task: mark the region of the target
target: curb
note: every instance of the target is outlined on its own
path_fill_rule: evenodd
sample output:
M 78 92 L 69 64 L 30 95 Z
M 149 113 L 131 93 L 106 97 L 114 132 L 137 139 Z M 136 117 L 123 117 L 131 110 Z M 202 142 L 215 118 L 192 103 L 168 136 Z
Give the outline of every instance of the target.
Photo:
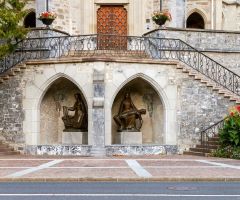
M 85 178 L 0 178 L 0 182 L 49 182 L 240 182 L 240 178 L 198 178 L 200 177 L 192 178 L 160 178 L 113 178 L 111 177 L 101 178 L 87 177 Z

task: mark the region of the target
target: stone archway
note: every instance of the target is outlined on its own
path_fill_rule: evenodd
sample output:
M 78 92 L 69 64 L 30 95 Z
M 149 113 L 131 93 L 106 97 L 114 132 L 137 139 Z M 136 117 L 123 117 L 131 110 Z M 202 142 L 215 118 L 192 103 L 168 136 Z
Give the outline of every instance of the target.
M 33 11 L 32 11 L 28 13 L 24 19 L 24 20 L 23 24 L 25 28 L 35 28 L 36 26 L 36 13 Z
M 164 137 L 165 135 L 165 119 L 164 106 L 162 101 L 158 93 L 153 86 L 141 77 L 137 77 L 125 84 L 117 94 L 112 105 L 112 117 L 118 114 L 119 108 L 124 95 L 126 91 L 130 92 L 132 100 L 137 109 L 146 109 L 146 114 L 142 115 L 143 123 L 141 130 L 143 138 L 142 139 L 143 144 L 163 144 L 165 139 Z M 112 144 L 120 144 L 119 138 L 117 130 L 118 128 L 113 119 L 112 122 Z
M 186 23 L 187 28 L 205 29 L 203 28 L 205 28 L 205 24 L 204 19 L 198 12 L 193 12 L 187 19 L 187 23 Z
M 72 107 L 75 103 L 76 100 L 74 96 L 76 94 L 80 94 L 82 101 L 84 105 L 84 110 L 85 114 L 83 119 L 86 126 L 87 131 L 88 116 L 87 118 L 87 103 L 82 93 L 78 87 L 72 82 L 66 78 L 61 77 L 52 82 L 48 88 L 41 100 L 40 105 L 40 132 L 39 143 L 42 145 L 70 144 L 87 144 L 87 133 L 82 136 L 82 138 L 78 137 L 78 133 L 74 134 L 75 133 L 70 132 L 66 135 L 63 130 L 65 129 L 63 119 L 62 121 L 63 113 L 63 106 Z M 74 115 L 74 113 L 71 114 Z

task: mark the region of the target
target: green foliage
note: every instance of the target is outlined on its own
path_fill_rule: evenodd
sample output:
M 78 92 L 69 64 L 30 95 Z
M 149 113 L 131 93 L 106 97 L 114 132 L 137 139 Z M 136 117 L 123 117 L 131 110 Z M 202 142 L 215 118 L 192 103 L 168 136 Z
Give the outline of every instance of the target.
M 229 115 L 225 118 L 223 127 L 219 132 L 220 144 L 220 148 L 219 148 L 211 154 L 216 157 L 222 157 L 227 158 L 240 159 L 240 106 L 236 106 L 232 108 L 231 109 Z
M 230 158 L 231 154 L 231 149 L 230 151 L 231 147 L 221 147 L 216 150 L 212 152 L 212 156 L 216 157 L 229 158 Z
M 27 1 L 28 0 L 2 0 L 0 4 L 0 58 L 9 53 L 13 51 L 17 42 L 25 37 L 27 31 L 23 26 L 19 25 L 19 24 L 27 14 L 26 10 L 24 10 L 24 7 Z
M 221 129 L 219 133 L 220 143 L 222 147 L 230 146 L 235 147 L 240 147 L 240 114 L 239 112 L 240 108 L 239 106 L 235 106 L 231 111 L 228 117 L 225 119 L 223 128 Z
M 240 159 L 240 147 L 234 147 L 229 146 L 225 147 L 221 147 L 217 149 L 218 150 L 212 152 L 212 156 L 216 157 L 229 158 L 236 159 Z

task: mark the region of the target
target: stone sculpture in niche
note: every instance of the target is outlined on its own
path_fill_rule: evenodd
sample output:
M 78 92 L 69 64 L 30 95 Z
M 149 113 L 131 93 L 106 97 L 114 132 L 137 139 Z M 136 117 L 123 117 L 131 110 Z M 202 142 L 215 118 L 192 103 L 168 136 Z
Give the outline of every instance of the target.
M 124 98 L 121 103 L 120 106 L 118 114 L 114 116 L 114 119 L 116 123 L 118 126 L 118 131 L 121 132 L 135 132 L 140 131 L 141 128 L 143 123 L 142 116 L 140 115 L 145 114 L 146 114 L 146 109 L 142 109 L 138 110 L 133 103 L 129 92 L 126 92 L 124 96 Z
M 83 102 L 80 93 L 77 93 L 74 95 L 75 97 L 76 102 L 75 102 L 73 107 L 69 107 L 63 106 L 63 115 L 62 119 L 64 123 L 65 127 L 65 130 L 63 131 L 86 131 L 87 129 L 87 114 L 84 103 Z M 70 112 L 74 112 L 73 113 L 71 116 Z

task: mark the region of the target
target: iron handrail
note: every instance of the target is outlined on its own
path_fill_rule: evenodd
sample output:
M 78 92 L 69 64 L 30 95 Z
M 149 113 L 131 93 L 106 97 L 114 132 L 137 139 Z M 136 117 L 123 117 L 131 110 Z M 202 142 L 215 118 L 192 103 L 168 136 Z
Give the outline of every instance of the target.
M 200 130 L 201 140 L 201 144 L 204 149 L 208 149 L 209 147 L 209 138 L 211 138 L 217 135 L 219 130 L 224 127 L 224 120 L 226 119 L 223 119 L 219 121 L 212 125 L 201 131 Z
M 106 35 L 95 34 L 91 35 L 82 35 L 70 36 L 66 35 L 62 36 L 57 36 L 33 38 L 28 38 L 18 43 L 17 49 L 12 53 L 0 60 L 0 74 L 5 72 L 14 66 L 25 61 L 30 60 L 54 58 L 58 58 L 70 56 L 81 57 L 106 56 L 129 57 L 146 58 L 162 60 L 177 60 L 187 65 L 212 80 L 218 85 L 220 85 L 239 96 L 240 96 L 240 76 L 225 67 L 180 39 L 147 37 L 127 36 Z

